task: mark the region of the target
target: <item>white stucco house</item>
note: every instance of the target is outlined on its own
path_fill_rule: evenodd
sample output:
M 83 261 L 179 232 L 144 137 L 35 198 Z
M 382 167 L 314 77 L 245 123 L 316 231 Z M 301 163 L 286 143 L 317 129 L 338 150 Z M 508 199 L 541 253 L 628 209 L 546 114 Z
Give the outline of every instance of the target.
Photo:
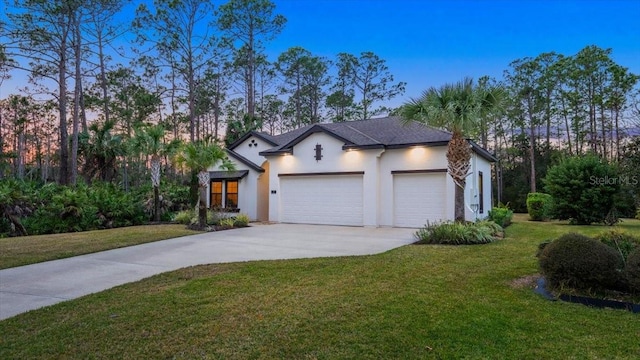
M 446 149 L 452 134 L 417 123 L 404 124 L 399 117 L 387 117 L 368 120 L 338 123 L 314 124 L 276 136 L 254 131 L 244 135 L 227 149 L 229 159 L 236 164 L 236 171 L 230 172 L 214 168 L 210 169 L 209 206 L 238 209 L 254 220 L 288 223 L 321 224 L 384 227 L 422 227 L 427 221 L 454 220 L 454 184 L 447 172 Z M 491 163 L 496 160 L 491 154 L 471 141 L 473 152 L 470 171 L 465 191 L 466 219 L 485 218 L 491 207 Z

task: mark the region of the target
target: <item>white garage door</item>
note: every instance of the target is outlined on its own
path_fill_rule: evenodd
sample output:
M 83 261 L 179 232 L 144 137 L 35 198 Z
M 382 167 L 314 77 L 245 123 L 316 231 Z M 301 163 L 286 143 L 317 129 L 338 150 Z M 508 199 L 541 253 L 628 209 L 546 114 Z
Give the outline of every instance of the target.
M 421 227 L 425 225 L 427 221 L 431 222 L 445 220 L 445 211 L 446 191 L 446 173 L 439 173 L 395 174 L 393 178 L 394 204 L 394 225 L 398 227 Z
M 363 226 L 363 175 L 315 175 L 308 176 L 280 177 L 281 205 L 281 222 L 290 223 L 344 225 Z

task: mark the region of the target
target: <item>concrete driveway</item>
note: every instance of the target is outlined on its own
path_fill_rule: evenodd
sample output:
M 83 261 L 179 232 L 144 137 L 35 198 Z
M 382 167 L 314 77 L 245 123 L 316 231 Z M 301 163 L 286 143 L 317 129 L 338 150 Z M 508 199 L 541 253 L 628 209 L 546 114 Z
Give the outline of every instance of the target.
M 311 225 L 275 224 L 271 225 L 254 225 L 250 227 L 226 231 L 205 233 L 129 247 L 8 269 L 0 270 L 0 320 L 28 311 L 142 279 L 156 274 L 194 265 L 246 261 L 377 254 L 413 242 L 413 229 L 347 227 Z

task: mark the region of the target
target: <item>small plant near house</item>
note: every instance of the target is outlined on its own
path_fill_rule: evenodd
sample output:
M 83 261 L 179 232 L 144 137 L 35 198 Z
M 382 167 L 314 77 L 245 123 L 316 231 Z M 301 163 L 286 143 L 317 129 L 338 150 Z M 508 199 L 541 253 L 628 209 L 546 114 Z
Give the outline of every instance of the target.
M 243 213 L 241 213 L 237 215 L 234 220 L 234 227 L 247 227 L 250 221 L 250 219 L 248 215 Z
M 478 222 L 452 222 L 428 223 L 414 234 L 418 244 L 434 244 L 457 245 L 488 244 L 502 236 L 503 228 L 491 221 L 480 221 Z
M 618 251 L 596 240 L 577 233 L 567 233 L 544 247 L 539 256 L 539 263 L 541 271 L 550 286 L 555 289 L 561 289 L 568 288 L 590 292 L 611 289 L 618 289 L 622 287 L 623 281 L 622 271 L 624 267 L 623 259 Z
M 177 222 L 178 224 L 189 225 L 192 223 L 192 218 L 193 220 L 196 216 L 195 211 L 193 210 L 184 210 L 175 214 L 173 221 Z
M 233 228 L 235 222 L 233 218 L 227 218 L 220 220 L 218 225 L 222 228 L 227 229 Z
M 511 223 L 513 216 L 513 212 L 508 205 L 504 204 L 499 204 L 498 206 L 491 209 L 488 214 L 488 218 L 492 221 L 504 228 L 508 227 Z
M 530 220 L 535 221 L 544 221 L 549 219 L 551 206 L 552 198 L 549 194 L 541 193 L 529 193 L 527 197 L 527 208 Z

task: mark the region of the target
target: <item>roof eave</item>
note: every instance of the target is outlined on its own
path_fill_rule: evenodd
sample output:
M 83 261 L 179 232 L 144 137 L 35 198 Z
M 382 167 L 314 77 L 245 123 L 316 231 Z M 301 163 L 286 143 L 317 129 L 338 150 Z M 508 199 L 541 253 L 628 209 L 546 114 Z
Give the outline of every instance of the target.
M 289 142 L 283 145 L 283 148 L 292 149 L 296 145 L 311 135 L 315 133 L 322 132 L 327 134 L 345 143 L 345 145 L 354 145 L 352 142 L 346 139 L 332 131 L 318 124 L 314 125 L 307 130 Z M 290 152 L 289 150 L 285 152 Z
M 472 150 L 477 154 L 485 159 L 490 162 L 496 162 L 498 161 L 497 157 L 496 157 L 488 151 L 472 141 L 469 141 L 472 147 Z
M 230 156 L 244 164 L 253 170 L 261 173 L 266 171 L 262 168 L 262 167 L 256 164 L 239 154 L 230 149 L 226 149 L 227 152 Z
M 237 147 L 245 141 L 252 136 L 254 136 L 266 142 L 272 146 L 276 146 L 279 145 L 275 143 L 271 140 L 267 138 L 260 133 L 256 131 L 249 131 L 242 136 L 237 140 L 228 146 L 228 149 L 232 150 Z
M 259 155 L 264 156 L 284 155 L 289 154 L 289 155 L 293 154 L 293 150 L 289 148 L 285 148 L 285 149 L 272 150 L 268 150 L 260 152 L 259 151 Z

